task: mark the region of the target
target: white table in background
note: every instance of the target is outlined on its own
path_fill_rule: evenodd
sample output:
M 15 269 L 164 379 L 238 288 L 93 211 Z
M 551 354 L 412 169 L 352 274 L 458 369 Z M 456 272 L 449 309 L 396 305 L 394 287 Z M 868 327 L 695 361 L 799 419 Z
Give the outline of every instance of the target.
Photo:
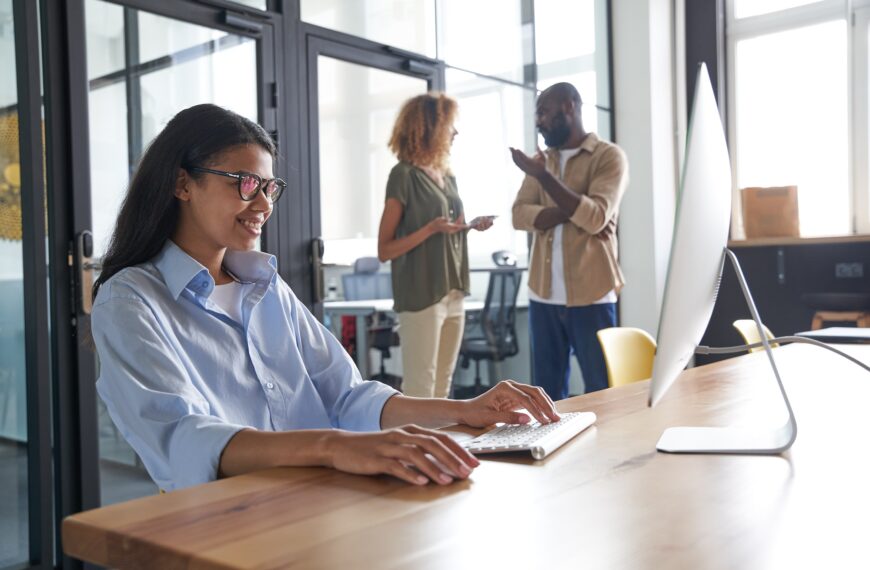
M 338 301 L 324 301 L 324 314 L 330 328 L 337 338 L 341 339 L 341 316 L 354 316 L 356 323 L 356 354 L 355 358 L 357 366 L 363 378 L 368 378 L 370 370 L 369 363 L 369 352 L 368 339 L 366 333 L 366 318 L 376 313 L 387 313 L 395 316 L 392 299 L 376 299 L 372 300 Z M 464 308 L 466 313 L 483 310 L 484 301 L 465 299 Z

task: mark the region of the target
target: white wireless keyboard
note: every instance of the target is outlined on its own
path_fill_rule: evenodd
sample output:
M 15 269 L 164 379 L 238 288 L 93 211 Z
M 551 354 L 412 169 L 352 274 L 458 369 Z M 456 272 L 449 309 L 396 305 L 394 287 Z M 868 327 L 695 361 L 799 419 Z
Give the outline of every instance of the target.
M 592 412 L 575 412 L 562 414 L 560 421 L 548 424 L 542 424 L 536 421 L 526 424 L 504 424 L 462 445 L 473 454 L 496 453 L 518 451 L 530 451 L 532 456 L 537 460 L 542 459 L 595 422 L 597 416 Z

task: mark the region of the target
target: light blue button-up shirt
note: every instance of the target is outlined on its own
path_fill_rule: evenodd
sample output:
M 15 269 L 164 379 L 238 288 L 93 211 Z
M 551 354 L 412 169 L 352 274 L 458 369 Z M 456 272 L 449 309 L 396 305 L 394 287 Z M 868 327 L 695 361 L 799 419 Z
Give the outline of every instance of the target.
M 334 336 L 307 310 L 277 273 L 275 258 L 265 253 L 227 251 L 223 264 L 246 285 L 242 324 L 235 321 L 209 299 L 215 285 L 207 269 L 169 240 L 161 252 L 149 262 L 120 271 L 101 287 L 92 311 L 92 328 L 101 366 L 97 388 L 119 430 L 139 455 L 157 486 L 168 491 L 216 479 L 222 449 L 236 432 L 245 428 L 275 431 L 332 428 L 363 431 L 379 430 L 382 406 L 396 391 L 379 382 L 363 381 L 352 360 Z

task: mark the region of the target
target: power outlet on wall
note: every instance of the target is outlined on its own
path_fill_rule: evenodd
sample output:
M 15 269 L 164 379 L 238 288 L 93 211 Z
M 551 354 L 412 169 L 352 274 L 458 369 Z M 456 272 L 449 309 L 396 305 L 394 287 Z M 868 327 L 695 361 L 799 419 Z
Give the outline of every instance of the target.
M 835 278 L 862 278 L 864 274 L 863 269 L 863 262 L 844 262 L 835 264 Z

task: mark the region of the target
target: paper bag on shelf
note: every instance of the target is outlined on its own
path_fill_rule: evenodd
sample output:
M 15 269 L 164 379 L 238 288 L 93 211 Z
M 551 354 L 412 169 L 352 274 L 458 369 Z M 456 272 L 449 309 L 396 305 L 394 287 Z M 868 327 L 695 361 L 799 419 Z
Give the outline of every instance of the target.
M 778 237 L 800 237 L 799 224 L 797 186 L 785 186 L 783 187 L 750 187 L 741 189 L 745 233 L 747 238 Z

